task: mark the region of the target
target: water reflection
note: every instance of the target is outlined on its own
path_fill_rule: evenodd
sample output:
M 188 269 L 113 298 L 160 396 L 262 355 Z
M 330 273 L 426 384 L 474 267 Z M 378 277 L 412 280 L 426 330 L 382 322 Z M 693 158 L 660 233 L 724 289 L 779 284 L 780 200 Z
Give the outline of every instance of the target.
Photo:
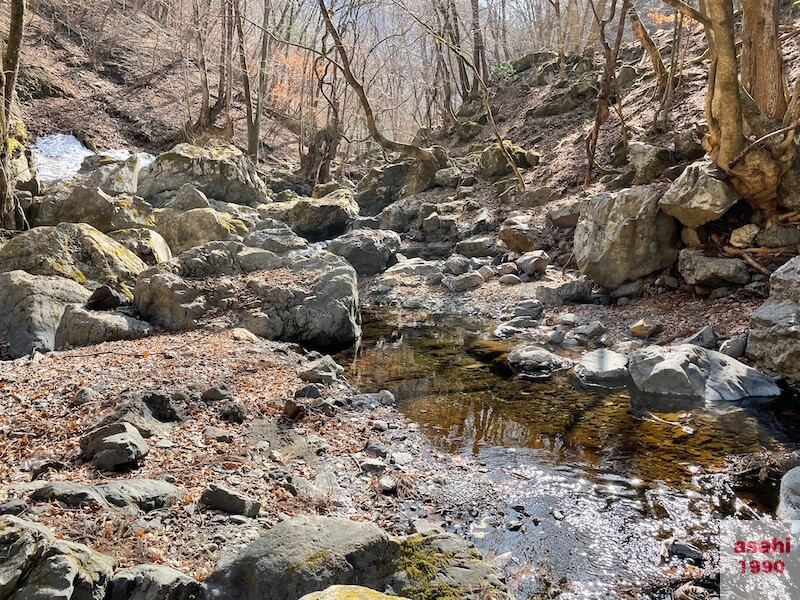
M 729 488 L 699 485 L 698 474 L 723 467 L 727 455 L 779 448 L 796 437 L 797 414 L 793 409 L 748 410 L 726 403 L 708 406 L 677 406 L 635 397 L 624 391 L 607 393 L 579 388 L 568 375 L 539 383 L 500 375 L 489 363 L 507 350 L 495 342 L 479 342 L 491 328 L 486 324 L 461 318 L 386 312 L 364 314 L 364 337 L 358 357 L 349 351 L 337 358 L 349 367 L 349 380 L 362 391 L 392 390 L 402 412 L 416 422 L 435 446 L 455 454 L 471 455 L 487 465 L 508 518 L 522 521 L 522 531 L 509 531 L 500 523 L 471 523 L 465 531 L 488 556 L 509 556 L 505 569 L 511 586 L 522 597 L 542 597 L 553 592 L 547 581 L 561 581 L 561 598 L 618 598 L 621 589 L 653 586 L 688 572 L 685 564 L 671 564 L 669 575 L 660 559 L 660 541 L 673 536 L 691 541 L 712 554 L 703 572 L 714 571 L 718 519 L 734 511 Z M 555 519 L 554 506 L 563 516 Z

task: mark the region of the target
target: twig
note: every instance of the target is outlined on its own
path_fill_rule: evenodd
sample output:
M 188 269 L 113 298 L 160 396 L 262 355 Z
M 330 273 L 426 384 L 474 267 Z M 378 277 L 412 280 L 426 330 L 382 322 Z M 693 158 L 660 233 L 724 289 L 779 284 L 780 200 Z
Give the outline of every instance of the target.
M 772 273 L 753 258 L 748 252 L 728 246 L 724 246 L 723 251 L 727 254 L 741 258 L 742 260 L 761 274 L 768 278 L 770 277 Z
M 797 122 L 794 123 L 765 135 L 755 141 L 747 147 L 738 155 L 733 160 L 729 165 L 729 169 L 733 169 L 746 155 L 756 147 L 768 139 L 777 135 L 788 132 L 794 129 L 798 126 Z

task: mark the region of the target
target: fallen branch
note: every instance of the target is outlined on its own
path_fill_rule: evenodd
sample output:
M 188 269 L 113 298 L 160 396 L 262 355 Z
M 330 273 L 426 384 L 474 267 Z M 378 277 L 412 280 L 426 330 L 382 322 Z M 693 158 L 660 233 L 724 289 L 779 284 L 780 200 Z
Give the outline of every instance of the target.
M 748 252 L 728 246 L 724 246 L 723 251 L 727 254 L 740 258 L 746 263 L 761 274 L 769 278 L 772 273 L 753 258 Z

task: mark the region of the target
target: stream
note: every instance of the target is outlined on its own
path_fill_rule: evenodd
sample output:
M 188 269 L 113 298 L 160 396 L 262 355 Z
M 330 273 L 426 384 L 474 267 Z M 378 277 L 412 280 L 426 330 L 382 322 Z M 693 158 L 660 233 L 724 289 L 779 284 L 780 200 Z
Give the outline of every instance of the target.
M 366 393 L 388 388 L 396 395 L 399 410 L 416 423 L 436 448 L 473 459 L 499 491 L 495 515 L 476 521 L 453 522 L 451 528 L 471 539 L 488 557 L 503 565 L 510 587 L 520 597 L 598 598 L 625 597 L 625 590 L 646 589 L 650 598 L 670 598 L 667 581 L 714 572 L 719 518 L 771 511 L 776 500 L 770 496 L 737 498 L 718 473 L 729 455 L 792 447 L 798 436 L 798 414 L 783 399 L 754 410 L 728 404 L 681 410 L 633 397 L 627 392 L 611 393 L 581 389 L 567 374 L 541 383 L 499 374 L 475 357 L 471 346 L 488 337 L 489 323 L 464 318 L 384 309 L 364 313 L 364 335 L 357 355 L 352 351 L 339 356 L 352 384 Z M 675 558 L 661 560 L 662 541 L 671 536 L 695 544 L 707 555 L 704 565 L 696 567 Z

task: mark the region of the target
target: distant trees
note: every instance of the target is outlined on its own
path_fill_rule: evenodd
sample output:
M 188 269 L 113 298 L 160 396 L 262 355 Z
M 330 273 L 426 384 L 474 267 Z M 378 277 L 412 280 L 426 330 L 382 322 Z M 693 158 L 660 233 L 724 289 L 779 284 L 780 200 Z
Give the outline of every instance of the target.
M 15 91 L 24 31 L 26 7 L 26 0 L 11 0 L 8 36 L 5 49 L 0 39 L 0 53 L 2 57 L 2 68 L 0 72 L 0 228 L 17 229 L 17 213 L 18 206 L 13 192 L 14 178 L 11 167 L 11 160 L 14 147 L 18 142 L 13 138 L 13 110 L 15 99 Z

